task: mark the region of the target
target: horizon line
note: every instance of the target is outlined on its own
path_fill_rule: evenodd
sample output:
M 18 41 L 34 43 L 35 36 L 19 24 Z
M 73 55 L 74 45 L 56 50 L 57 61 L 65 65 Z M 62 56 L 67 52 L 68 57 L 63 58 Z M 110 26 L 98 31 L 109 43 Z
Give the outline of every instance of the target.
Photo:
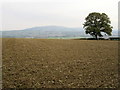
M 84 30 L 84 28 L 82 27 L 72 27 L 64 26 L 52 25 L 45 25 L 41 26 L 37 26 L 31 27 L 20 29 L 16 29 L 4 30 L 0 30 L 1 31 L 18 31 L 27 29 L 39 27 L 58 27 L 71 28 L 79 28 Z M 118 29 L 117 29 L 113 29 L 111 30 L 118 31 Z
M 40 27 L 58 27 L 71 28 L 79 28 L 84 29 L 81 27 L 71 27 L 65 26 L 53 25 L 44 25 L 42 26 L 35 26 L 26 28 L 20 29 L 16 29 L 4 30 L 0 30 L 1 31 L 16 31 L 19 30 L 17 31 L 22 30 L 33 28 Z

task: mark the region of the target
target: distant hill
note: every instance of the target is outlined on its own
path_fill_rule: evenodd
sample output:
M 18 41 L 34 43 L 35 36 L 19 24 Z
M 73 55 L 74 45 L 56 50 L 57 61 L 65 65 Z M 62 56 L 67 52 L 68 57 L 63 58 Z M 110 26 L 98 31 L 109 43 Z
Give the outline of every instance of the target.
M 40 26 L 42 27 L 37 27 L 29 28 L 22 30 L 18 30 L 6 31 L 2 31 L 2 37 L 5 38 L 69 38 L 84 37 L 90 37 L 90 35 L 86 35 L 83 29 L 81 28 L 70 28 L 59 26 Z M 114 32 L 114 35 L 116 35 L 116 32 Z

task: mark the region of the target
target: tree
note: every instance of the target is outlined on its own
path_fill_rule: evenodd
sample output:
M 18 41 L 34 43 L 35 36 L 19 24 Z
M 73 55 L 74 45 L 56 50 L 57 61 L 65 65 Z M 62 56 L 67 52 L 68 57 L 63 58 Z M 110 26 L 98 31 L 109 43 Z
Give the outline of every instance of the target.
M 114 28 L 110 25 L 111 23 L 111 22 L 108 16 L 104 13 L 100 14 L 102 13 L 92 12 L 94 13 L 91 13 L 85 18 L 86 22 L 85 21 L 83 25 L 85 25 L 83 27 L 86 31 L 85 30 L 86 34 L 89 34 L 93 36 L 93 38 L 94 36 L 97 41 L 99 35 L 99 37 L 103 37 L 103 36 L 101 32 L 103 32 L 108 35 L 111 36 L 112 28 Z

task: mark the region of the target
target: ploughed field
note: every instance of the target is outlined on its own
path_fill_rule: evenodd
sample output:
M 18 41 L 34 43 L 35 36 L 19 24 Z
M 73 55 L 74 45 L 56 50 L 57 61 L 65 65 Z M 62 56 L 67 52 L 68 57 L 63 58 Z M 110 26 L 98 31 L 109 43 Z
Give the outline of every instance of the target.
M 96 40 L 73 40 L 51 39 L 13 39 L 6 38 L 2 39 L 2 72 L 3 88 L 85 88 L 103 88 L 107 87 L 109 88 L 113 88 L 117 87 L 118 83 L 118 41 Z

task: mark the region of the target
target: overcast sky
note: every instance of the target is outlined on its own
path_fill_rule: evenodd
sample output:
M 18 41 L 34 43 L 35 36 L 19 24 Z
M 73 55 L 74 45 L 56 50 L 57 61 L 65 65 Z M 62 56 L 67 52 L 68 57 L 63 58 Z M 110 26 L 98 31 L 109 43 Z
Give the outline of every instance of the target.
M 34 27 L 39 26 L 43 26 L 52 25 L 70 27 L 83 27 L 84 20 L 87 15 L 92 12 L 95 12 L 106 13 L 109 17 L 112 23 L 111 25 L 116 29 L 118 28 L 118 1 L 120 0 L 4 0 L 0 1 L 2 2 L 0 9 L 1 10 L 0 15 L 2 15 L 1 20 L 2 18 L 2 22 L 0 21 L 2 23 L 2 27 L 1 30 L 17 30 Z

